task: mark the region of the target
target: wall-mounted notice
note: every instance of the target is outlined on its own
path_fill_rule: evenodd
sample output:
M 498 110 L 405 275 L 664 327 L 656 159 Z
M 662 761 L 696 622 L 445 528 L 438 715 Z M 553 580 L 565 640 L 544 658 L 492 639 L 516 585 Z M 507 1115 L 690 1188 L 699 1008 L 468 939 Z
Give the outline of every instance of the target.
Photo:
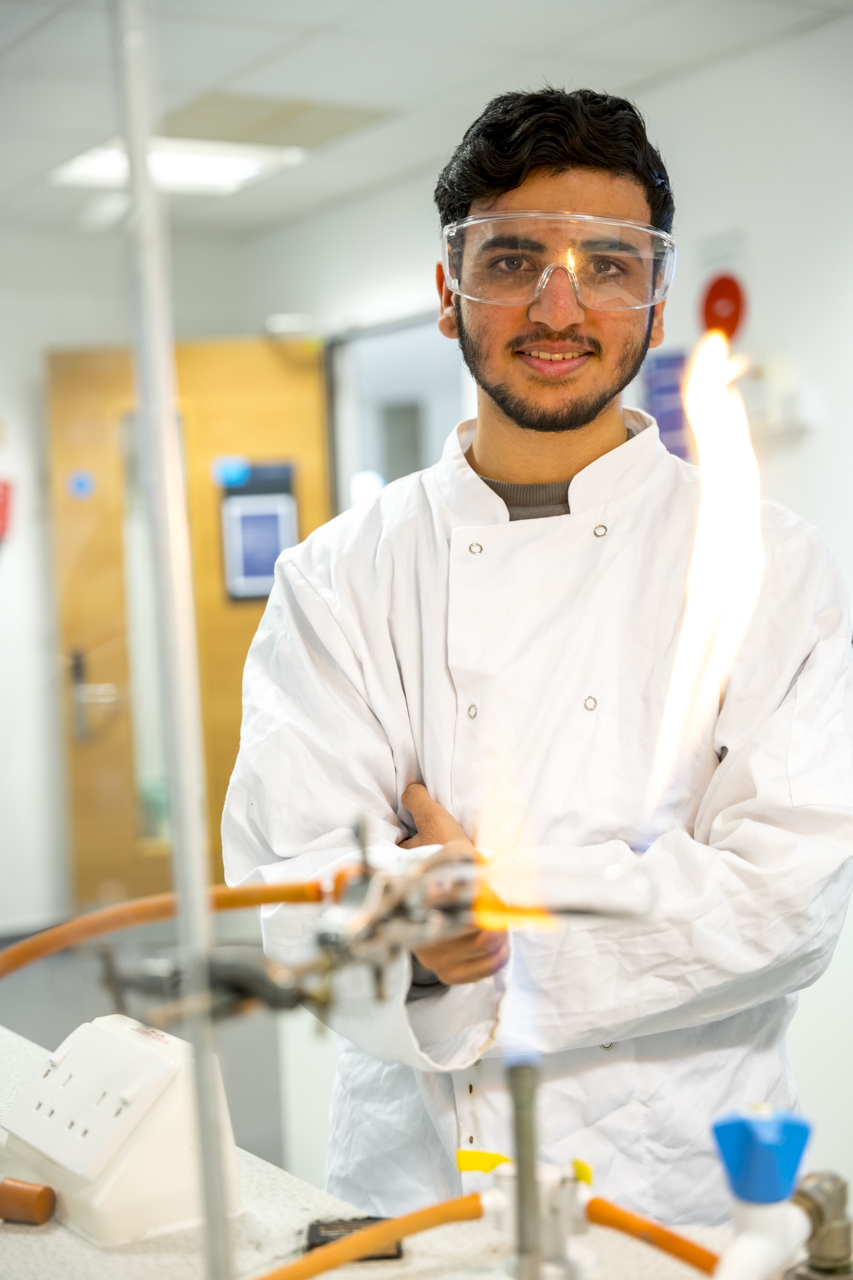
M 298 543 L 297 503 L 292 493 L 293 468 L 289 464 L 247 465 L 242 472 L 237 469 L 233 459 L 227 459 L 229 467 L 214 465 L 214 477 L 223 485 L 222 522 L 226 588 L 230 597 L 237 599 L 264 598 L 272 589 L 275 563 L 282 550 Z
M 683 406 L 681 389 L 686 367 L 687 355 L 682 351 L 652 352 L 647 355 L 643 368 L 646 410 L 658 423 L 661 441 L 670 452 L 684 459 L 692 458 L 689 431 Z

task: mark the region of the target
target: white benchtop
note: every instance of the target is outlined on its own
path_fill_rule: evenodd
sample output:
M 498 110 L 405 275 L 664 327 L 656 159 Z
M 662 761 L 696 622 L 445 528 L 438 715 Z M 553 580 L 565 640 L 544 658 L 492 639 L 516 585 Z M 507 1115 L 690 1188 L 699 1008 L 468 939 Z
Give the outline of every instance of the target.
M 55 1221 L 39 1227 L 0 1222 L 0 1275 L 5 1280 L 167 1280 L 203 1280 L 199 1231 L 182 1230 L 136 1244 L 102 1250 Z M 346 1203 L 241 1150 L 237 1150 L 245 1209 L 233 1226 L 234 1280 L 251 1280 L 301 1254 L 307 1222 L 317 1218 L 358 1216 L 358 1211 Z M 403 1260 L 352 1264 L 334 1273 L 342 1280 L 436 1280 L 497 1267 L 511 1251 L 511 1241 L 483 1221 L 449 1225 L 405 1240 Z M 593 1228 L 582 1238 L 597 1257 L 593 1280 L 694 1280 L 702 1274 L 640 1243 L 605 1229 Z M 44 1059 L 45 1050 L 0 1026 L 0 1119 Z M 688 1233 L 711 1249 L 719 1249 L 729 1236 L 721 1229 L 696 1229 Z M 0 1178 L 3 1172 L 0 1150 Z

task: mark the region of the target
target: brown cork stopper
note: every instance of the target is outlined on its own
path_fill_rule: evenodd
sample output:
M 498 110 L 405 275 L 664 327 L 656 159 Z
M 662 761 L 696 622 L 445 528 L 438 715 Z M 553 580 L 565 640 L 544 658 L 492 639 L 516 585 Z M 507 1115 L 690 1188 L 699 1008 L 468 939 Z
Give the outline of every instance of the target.
M 49 1186 L 30 1183 L 8 1177 L 0 1181 L 0 1218 L 8 1221 L 40 1225 L 46 1223 L 53 1215 L 56 1203 L 55 1191 Z

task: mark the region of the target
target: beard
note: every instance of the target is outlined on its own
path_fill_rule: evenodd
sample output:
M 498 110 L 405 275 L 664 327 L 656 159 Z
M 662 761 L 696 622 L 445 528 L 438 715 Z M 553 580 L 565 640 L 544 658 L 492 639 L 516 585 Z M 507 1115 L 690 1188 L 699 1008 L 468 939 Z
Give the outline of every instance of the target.
M 482 349 L 464 324 L 460 302 L 457 297 L 455 303 L 459 345 L 466 365 L 475 381 L 514 424 L 524 429 L 542 432 L 564 432 L 579 429 L 591 423 L 624 389 L 637 375 L 648 352 L 654 318 L 654 309 L 650 309 L 648 323 L 643 337 L 625 347 L 620 357 L 610 383 L 605 387 L 552 409 L 531 404 L 504 384 L 488 382 L 484 371 L 485 359 Z M 518 337 L 509 344 L 510 350 L 516 350 L 533 340 L 552 341 L 578 341 L 579 335 L 570 328 L 560 332 L 542 331 Z M 601 345 L 595 338 L 583 337 L 584 346 L 600 358 Z

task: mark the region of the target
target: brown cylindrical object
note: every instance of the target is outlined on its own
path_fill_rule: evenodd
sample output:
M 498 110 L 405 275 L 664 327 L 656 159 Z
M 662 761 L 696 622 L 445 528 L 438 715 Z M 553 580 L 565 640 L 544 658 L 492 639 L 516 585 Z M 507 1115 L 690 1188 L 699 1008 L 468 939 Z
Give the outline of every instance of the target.
M 630 1235 L 674 1256 L 708 1274 L 713 1273 L 719 1261 L 718 1255 L 654 1222 L 624 1209 L 601 1198 L 593 1198 L 587 1206 L 586 1215 L 591 1223 L 612 1228 Z
M 53 1215 L 56 1204 L 56 1196 L 53 1188 L 46 1185 L 35 1184 L 8 1177 L 0 1181 L 0 1218 L 7 1221 L 38 1225 L 44 1225 Z

